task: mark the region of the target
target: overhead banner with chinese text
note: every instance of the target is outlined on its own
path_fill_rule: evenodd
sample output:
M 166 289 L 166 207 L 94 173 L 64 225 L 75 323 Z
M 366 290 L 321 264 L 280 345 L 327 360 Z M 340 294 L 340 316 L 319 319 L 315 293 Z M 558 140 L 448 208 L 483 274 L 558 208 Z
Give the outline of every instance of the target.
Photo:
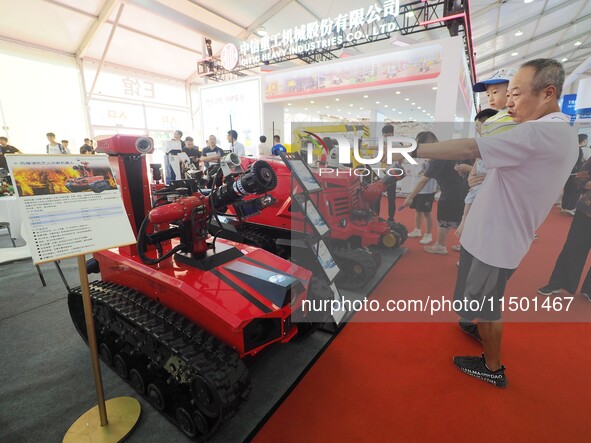
M 294 97 L 336 92 L 382 86 L 390 84 L 437 78 L 441 71 L 441 64 L 443 49 L 441 45 L 435 44 L 426 46 L 413 47 L 408 49 L 367 57 L 342 60 L 320 64 L 309 67 L 268 74 L 264 78 L 264 101 L 279 101 L 290 97 Z
M 400 13 L 400 0 L 384 0 L 381 4 L 375 3 L 366 8 L 358 7 L 347 12 L 343 12 L 335 16 L 325 18 L 308 23 L 286 28 L 274 34 L 264 36 L 260 38 L 252 38 L 240 44 L 239 53 L 240 65 L 244 67 L 251 67 L 299 54 L 304 55 L 316 51 L 341 49 L 345 45 L 354 45 L 372 42 L 380 36 L 388 35 L 400 28 L 397 18 Z

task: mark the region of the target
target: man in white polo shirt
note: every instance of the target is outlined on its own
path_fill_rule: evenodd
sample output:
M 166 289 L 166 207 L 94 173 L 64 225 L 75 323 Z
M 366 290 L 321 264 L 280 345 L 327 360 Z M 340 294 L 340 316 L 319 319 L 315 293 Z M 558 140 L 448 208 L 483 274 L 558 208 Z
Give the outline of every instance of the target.
M 230 144 L 231 144 L 231 148 L 234 153 L 239 156 L 245 156 L 245 148 L 243 144 L 237 141 L 238 135 L 236 131 L 234 130 L 230 130 L 227 134 L 227 139 Z
M 462 248 L 454 298 L 469 308 L 457 312 L 462 318 L 478 321 L 474 337 L 482 342 L 484 353 L 480 356 L 453 357 L 454 364 L 465 373 L 499 387 L 507 387 L 505 368 L 501 364 L 501 343 L 503 326 L 501 320 L 501 302 L 507 281 L 529 249 L 535 231 L 542 223 L 550 211 L 577 159 L 577 134 L 569 124 L 569 117 L 561 113 L 558 103 L 562 91 L 565 75 L 562 65 L 553 59 L 536 59 L 522 65 L 509 84 L 507 105 L 511 116 L 518 125 L 505 133 L 477 139 L 463 139 L 420 145 L 413 153 L 418 157 L 437 159 L 483 158 L 489 170 L 471 210 L 461 237 Z

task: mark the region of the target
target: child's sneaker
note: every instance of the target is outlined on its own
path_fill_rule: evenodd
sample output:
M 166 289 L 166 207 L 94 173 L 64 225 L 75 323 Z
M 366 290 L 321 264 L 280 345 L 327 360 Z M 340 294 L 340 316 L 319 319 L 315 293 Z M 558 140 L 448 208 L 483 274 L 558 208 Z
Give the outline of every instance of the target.
M 420 239 L 419 244 L 425 245 L 429 244 L 433 241 L 432 238 L 432 234 L 425 234 L 421 240 Z
M 411 238 L 416 238 L 421 237 L 422 234 L 420 229 L 416 229 L 416 227 L 414 230 L 409 233 L 408 232 L 408 237 Z
M 424 247 L 425 252 L 433 254 L 444 255 L 448 254 L 447 253 L 447 249 L 443 246 L 437 244 L 430 246 L 428 246 Z
M 560 288 L 556 288 L 550 285 L 547 285 L 543 287 L 538 289 L 537 291 L 540 295 L 549 296 L 562 292 Z

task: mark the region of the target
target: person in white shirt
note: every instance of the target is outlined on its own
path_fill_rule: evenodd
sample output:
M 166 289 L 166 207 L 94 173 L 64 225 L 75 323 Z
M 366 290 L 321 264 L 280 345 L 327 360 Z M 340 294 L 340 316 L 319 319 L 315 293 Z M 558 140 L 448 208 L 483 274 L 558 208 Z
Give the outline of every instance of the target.
M 46 136 L 50 144 L 46 145 L 46 153 L 55 155 L 64 154 L 70 154 L 69 149 L 61 144 L 56 142 L 56 137 L 54 133 L 48 132 Z
M 507 281 L 528 251 L 534 237 L 534 232 L 542 223 L 552 208 L 578 157 L 577 134 L 569 124 L 570 118 L 560 112 L 558 101 L 561 95 L 565 77 L 563 65 L 553 59 L 536 59 L 523 64 L 509 83 L 507 105 L 509 114 L 517 125 L 509 131 L 496 135 L 474 139 L 459 139 L 420 145 L 411 153 L 418 157 L 441 159 L 481 158 L 485 161 L 488 171 L 466 221 L 461 238 L 462 247 L 454 297 L 463 307 L 455 310 L 461 318 L 478 321 L 477 325 L 467 321 L 474 328 L 462 330 L 482 343 L 484 353 L 480 356 L 456 356 L 452 361 L 462 372 L 498 387 L 507 387 L 505 368 L 501 363 L 501 345 L 503 326 L 501 319 L 501 303 Z
M 228 142 L 232 145 L 232 150 L 236 155 L 241 156 L 245 156 L 245 148 L 243 144 L 237 141 L 238 135 L 236 131 L 234 130 L 230 130 L 227 134 L 227 138 Z
M 271 147 L 267 142 L 267 137 L 263 135 L 259 137 L 260 144 L 259 142 L 258 148 L 259 156 L 270 156 L 271 154 Z
M 409 200 L 409 207 L 416 210 L 415 223 L 415 229 L 408 234 L 409 238 L 421 237 L 422 233 L 421 229 L 423 217 L 425 220 L 425 226 L 426 230 L 424 235 L 418 244 L 425 245 L 432 243 L 432 217 L 431 212 L 437 187 L 437 183 L 435 179 L 425 177 L 425 173 L 428 169 L 429 161 L 424 159 L 419 159 L 414 178 L 414 186 L 410 196 L 414 197 Z M 417 192 L 413 191 L 417 188 Z

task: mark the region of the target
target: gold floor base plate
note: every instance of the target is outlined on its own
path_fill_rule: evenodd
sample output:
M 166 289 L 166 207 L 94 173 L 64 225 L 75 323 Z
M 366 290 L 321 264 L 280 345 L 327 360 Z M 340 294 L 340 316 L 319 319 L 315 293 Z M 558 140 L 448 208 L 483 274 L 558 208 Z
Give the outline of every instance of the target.
M 127 397 L 118 397 L 105 401 L 108 420 L 107 426 L 100 426 L 100 422 L 98 406 L 93 407 L 77 419 L 68 430 L 63 440 L 64 443 L 114 443 L 122 441 L 132 430 L 138 422 L 141 411 L 140 403 L 135 398 Z

